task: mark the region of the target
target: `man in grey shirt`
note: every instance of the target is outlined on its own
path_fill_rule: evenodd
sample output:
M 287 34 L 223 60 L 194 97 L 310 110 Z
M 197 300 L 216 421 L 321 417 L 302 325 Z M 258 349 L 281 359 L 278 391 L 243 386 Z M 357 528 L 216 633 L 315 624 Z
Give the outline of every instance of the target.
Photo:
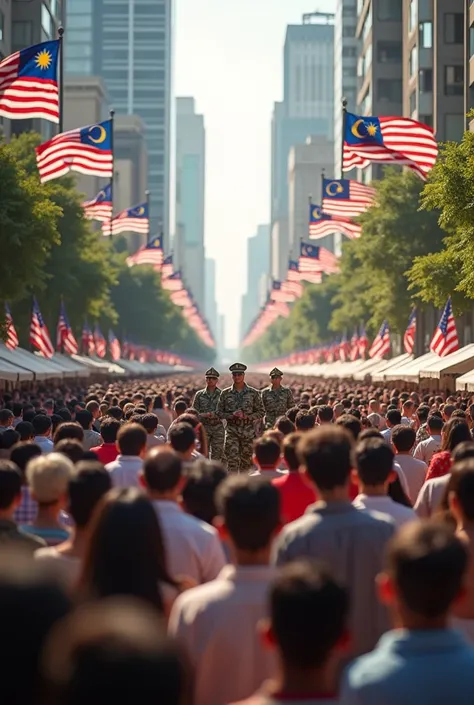
M 299 558 L 307 557 L 324 561 L 331 569 L 334 577 L 347 586 L 350 595 L 351 609 L 349 627 L 352 638 L 352 656 L 360 655 L 373 649 L 379 638 L 390 627 L 387 609 L 378 603 L 376 591 L 376 577 L 382 569 L 385 546 L 396 530 L 394 523 L 385 515 L 357 510 L 350 502 L 349 493 L 351 470 L 354 466 L 352 438 L 344 428 L 335 425 L 321 427 L 306 434 L 297 449 L 301 463 L 321 500 L 309 508 L 304 516 L 284 527 L 275 544 L 274 560 L 277 565 L 282 565 Z

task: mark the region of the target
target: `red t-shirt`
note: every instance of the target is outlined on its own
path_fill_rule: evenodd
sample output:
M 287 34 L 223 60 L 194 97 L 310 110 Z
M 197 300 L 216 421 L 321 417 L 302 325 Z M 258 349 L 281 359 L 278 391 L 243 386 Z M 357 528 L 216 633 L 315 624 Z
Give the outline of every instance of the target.
M 106 443 L 101 446 L 94 447 L 89 449 L 97 455 L 100 462 L 105 465 L 116 460 L 118 453 L 115 443 Z
M 308 506 L 317 501 L 317 495 L 315 490 L 305 482 L 303 478 L 299 472 L 290 472 L 280 478 L 272 480 L 272 484 L 279 490 L 281 498 L 281 504 L 282 518 L 285 524 L 295 520 L 304 514 Z
M 433 455 L 426 475 L 425 482 L 431 479 L 441 477 L 447 474 L 451 471 L 452 464 L 452 460 L 450 451 L 440 451 Z

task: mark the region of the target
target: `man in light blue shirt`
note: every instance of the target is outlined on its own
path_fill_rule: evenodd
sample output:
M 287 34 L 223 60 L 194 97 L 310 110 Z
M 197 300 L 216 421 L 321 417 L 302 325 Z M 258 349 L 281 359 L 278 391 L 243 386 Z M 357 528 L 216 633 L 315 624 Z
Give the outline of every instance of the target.
M 52 423 L 51 417 L 44 414 L 39 414 L 34 417 L 32 422 L 35 432 L 34 443 L 36 443 L 41 449 L 42 454 L 47 454 L 52 452 L 54 448 L 54 445 L 51 439 Z
M 448 626 L 449 612 L 453 604 L 463 596 L 468 557 L 466 549 L 448 527 L 425 521 L 405 525 L 390 543 L 387 571 L 379 576 L 379 599 L 389 607 L 395 628 L 384 635 L 372 652 L 356 659 L 348 668 L 343 679 L 340 702 L 345 705 L 471 705 L 474 701 L 474 652 L 461 634 Z

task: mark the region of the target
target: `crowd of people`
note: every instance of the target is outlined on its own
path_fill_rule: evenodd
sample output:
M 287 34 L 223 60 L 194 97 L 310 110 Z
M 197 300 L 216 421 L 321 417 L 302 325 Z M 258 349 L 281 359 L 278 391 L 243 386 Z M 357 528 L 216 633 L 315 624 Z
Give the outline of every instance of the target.
M 237 363 L 229 368 L 233 378 L 221 386 L 219 372 L 212 367 L 205 375 L 178 375 L 149 380 L 125 380 L 79 387 L 17 389 L 0 396 L 0 608 L 4 699 L 16 705 L 122 705 L 330 705 L 472 705 L 474 688 L 474 401 L 469 394 L 430 393 L 292 377 L 285 386 L 277 367 L 267 377 L 246 373 L 245 365 Z

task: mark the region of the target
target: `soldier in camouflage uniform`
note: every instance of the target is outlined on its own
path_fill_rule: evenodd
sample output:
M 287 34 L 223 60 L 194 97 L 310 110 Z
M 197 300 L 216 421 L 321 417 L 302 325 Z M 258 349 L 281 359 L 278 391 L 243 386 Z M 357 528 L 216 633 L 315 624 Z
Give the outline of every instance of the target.
M 244 380 L 247 367 L 241 363 L 234 363 L 229 369 L 233 376 L 234 385 L 223 390 L 220 398 L 217 412 L 219 417 L 227 422 L 224 449 L 229 472 L 247 472 L 252 466 L 253 442 L 256 437 L 255 424 L 263 418 L 264 410 L 260 394 L 257 390 L 248 386 Z
M 218 403 L 221 395 L 221 391 L 217 386 L 219 376 L 219 372 L 211 367 L 206 373 L 206 388 L 197 392 L 192 405 L 199 414 L 199 418 L 206 432 L 209 448 L 209 457 L 213 460 L 222 460 L 223 456 L 225 432 L 222 421 L 217 414 Z
M 270 371 L 271 385 L 262 391 L 262 400 L 265 411 L 265 428 L 268 429 L 272 428 L 279 417 L 285 415 L 288 410 L 296 405 L 295 404 L 291 390 L 289 388 L 281 386 L 283 373 L 276 367 Z

